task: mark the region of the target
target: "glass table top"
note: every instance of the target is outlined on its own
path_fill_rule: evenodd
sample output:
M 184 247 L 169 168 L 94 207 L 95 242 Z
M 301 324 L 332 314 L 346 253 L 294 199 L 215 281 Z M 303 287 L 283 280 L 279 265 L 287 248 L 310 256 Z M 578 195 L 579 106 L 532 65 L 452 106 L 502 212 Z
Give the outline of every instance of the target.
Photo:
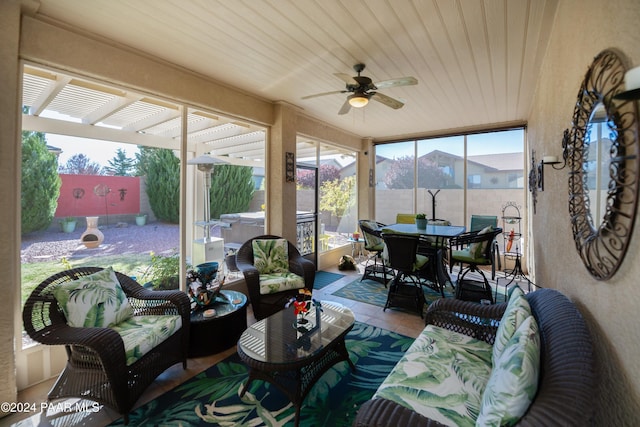
M 273 364 L 284 364 L 301 361 L 307 358 L 312 358 L 326 346 L 345 334 L 353 326 L 355 319 L 353 312 L 348 308 L 340 304 L 329 301 L 321 301 L 321 312 L 312 303 L 306 318 L 310 321 L 307 325 L 308 330 L 299 329 L 294 312 L 294 306 L 285 309 L 251 325 L 240 337 L 238 344 L 244 353 L 257 361 Z
M 223 317 L 238 310 L 238 309 L 243 307 L 247 301 L 247 296 L 240 292 L 231 290 L 224 290 L 220 291 L 227 299 L 227 302 L 218 298 L 208 306 L 199 308 L 191 313 L 191 321 L 195 322 Z M 208 309 L 215 309 L 216 315 L 208 318 L 204 316 L 204 312 Z
M 420 234 L 429 236 L 444 237 L 446 238 L 455 237 L 465 232 L 466 228 L 463 226 L 453 226 L 433 225 L 429 224 L 423 229 L 419 229 L 416 224 L 389 224 L 379 228 L 382 229 L 390 229 L 397 232 L 404 233 Z

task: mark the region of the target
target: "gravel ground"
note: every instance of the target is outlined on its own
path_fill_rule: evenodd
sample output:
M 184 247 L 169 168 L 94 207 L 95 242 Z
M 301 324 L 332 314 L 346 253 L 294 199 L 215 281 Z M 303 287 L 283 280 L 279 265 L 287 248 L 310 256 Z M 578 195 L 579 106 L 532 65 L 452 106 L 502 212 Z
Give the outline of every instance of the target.
M 158 222 L 140 226 L 122 223 L 117 225 L 99 228 L 104 235 L 104 240 L 100 246 L 90 249 L 80 243 L 80 237 L 85 230 L 84 226 L 76 228 L 76 232 L 70 233 L 43 231 L 23 236 L 21 248 L 21 263 L 27 263 L 53 261 L 57 261 L 65 257 L 70 260 L 91 256 L 99 256 L 116 255 L 130 253 L 147 253 L 152 251 L 158 254 L 169 254 L 177 252 L 179 245 L 179 226 L 175 224 L 168 224 Z

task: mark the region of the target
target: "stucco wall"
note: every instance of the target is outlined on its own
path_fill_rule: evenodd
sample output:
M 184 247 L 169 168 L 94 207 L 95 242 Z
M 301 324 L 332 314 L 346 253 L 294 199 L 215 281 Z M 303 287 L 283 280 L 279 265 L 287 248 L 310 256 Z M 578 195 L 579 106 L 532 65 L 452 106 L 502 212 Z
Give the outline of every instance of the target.
M 135 214 L 142 212 L 141 205 L 141 192 L 144 192 L 141 186 L 141 177 L 90 175 L 78 175 L 60 174 L 62 183 L 56 211 L 54 216 L 58 218 L 68 216 L 92 216 L 126 214 Z M 108 189 L 104 195 L 100 190 L 104 192 L 104 188 Z
M 19 95 L 18 88 L 18 51 L 20 6 L 17 0 L 0 2 L 0 77 L 0 111 L 4 112 L 0 116 L 0 178 L 0 198 L 3 202 L 3 209 L 0 209 L 0 234 L 2 238 L 0 246 L 0 274 L 3 279 L 0 287 L 4 304 L 0 306 L 0 350 L 0 375 L 0 402 L 16 401 L 17 393 L 15 368 L 13 352 L 5 350 L 14 348 L 14 326 L 18 321 L 18 314 L 11 307 L 19 302 L 20 294 L 16 285 L 19 281 L 19 246 L 18 241 L 20 196 L 15 190 L 20 184 L 18 171 L 19 147 L 15 142 L 19 140 L 18 115 L 17 107 Z M 8 413 L 0 410 L 0 418 Z
M 559 289 L 573 300 L 587 319 L 593 334 L 596 351 L 599 389 L 594 399 L 597 407 L 595 425 L 636 425 L 640 412 L 640 332 L 636 315 L 640 302 L 640 264 L 638 258 L 640 247 L 640 226 L 636 224 L 626 260 L 613 278 L 607 281 L 596 281 L 587 272 L 576 251 L 572 236 L 568 213 L 568 185 L 567 170 L 557 171 L 545 168 L 545 191 L 538 195 L 537 214 L 530 217 L 534 242 L 536 281 L 543 286 Z M 543 65 L 529 122 L 528 137 L 530 148 L 535 149 L 538 159 L 544 155 L 561 155 L 561 142 L 564 129 L 569 127 L 578 90 L 587 68 L 598 53 L 607 48 L 616 48 L 624 53 L 632 66 L 640 66 L 640 3 L 636 0 L 561 0 L 559 4 L 548 51 Z

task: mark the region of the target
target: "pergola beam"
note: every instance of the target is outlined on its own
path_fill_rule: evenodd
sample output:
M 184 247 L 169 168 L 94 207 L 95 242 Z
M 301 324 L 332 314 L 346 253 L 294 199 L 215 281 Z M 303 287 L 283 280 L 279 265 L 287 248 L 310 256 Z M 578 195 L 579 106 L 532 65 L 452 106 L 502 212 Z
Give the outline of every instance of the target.
M 30 114 L 37 116 L 41 114 L 57 96 L 66 86 L 72 79 L 71 77 L 58 75 L 55 80 L 52 80 L 47 84 L 46 89 L 42 91 L 30 107 Z
M 102 140 L 170 149 L 175 150 L 179 148 L 176 141 L 170 138 L 163 137 L 135 132 L 126 132 L 122 130 L 98 126 L 93 126 L 84 124 L 34 116 L 23 114 L 23 129 L 27 130 L 93 139 Z

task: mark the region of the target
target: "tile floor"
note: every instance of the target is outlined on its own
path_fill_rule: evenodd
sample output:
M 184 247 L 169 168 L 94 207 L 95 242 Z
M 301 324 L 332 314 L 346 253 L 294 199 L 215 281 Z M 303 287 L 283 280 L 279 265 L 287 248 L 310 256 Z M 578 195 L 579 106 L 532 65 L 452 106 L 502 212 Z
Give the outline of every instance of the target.
M 416 314 L 408 313 L 391 309 L 384 311 L 379 307 L 334 296 L 331 293 L 361 276 L 360 271 L 339 271 L 335 268 L 335 272 L 346 274 L 344 277 L 320 290 L 314 290 L 314 298 L 322 300 L 332 300 L 340 303 L 350 308 L 354 313 L 358 321 L 394 331 L 407 336 L 416 337 L 424 327 L 424 321 Z M 93 427 L 106 426 L 121 416 L 109 408 L 102 407 L 98 412 L 92 413 L 83 412 L 59 415 L 48 413 L 46 417 L 43 413 L 31 414 L 16 414 L 0 419 L 0 426 L 9 426 L 16 425 L 22 427 L 40 426 L 72 426 L 85 425 Z M 209 356 L 189 359 L 186 371 L 178 363 L 160 375 L 141 397 L 136 407 L 146 403 L 227 357 L 235 352 L 235 346 L 223 352 Z M 47 393 L 56 379 L 52 379 L 20 392 L 18 401 L 33 403 L 39 408 L 41 402 L 45 402 Z M 255 322 L 250 305 L 247 310 L 248 324 Z

